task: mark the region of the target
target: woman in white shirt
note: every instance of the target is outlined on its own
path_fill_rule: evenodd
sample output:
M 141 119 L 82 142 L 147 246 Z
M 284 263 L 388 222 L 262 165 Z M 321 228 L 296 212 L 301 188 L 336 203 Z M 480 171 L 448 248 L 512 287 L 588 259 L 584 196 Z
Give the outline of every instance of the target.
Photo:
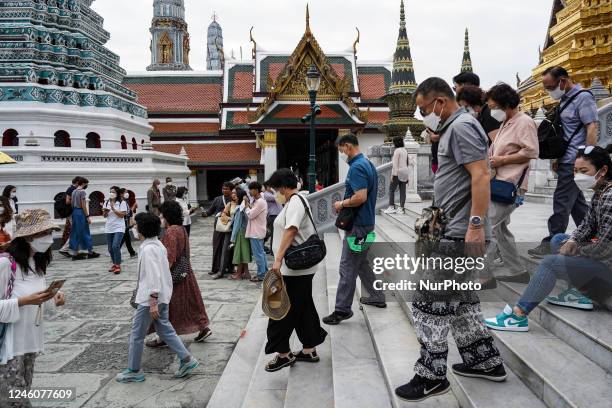
M 408 166 L 408 153 L 404 146 L 404 141 L 402 137 L 399 136 L 392 139 L 395 147 L 392 160 L 392 178 L 390 183 L 389 206 L 383 213 L 390 214 L 398 213 L 402 214 L 405 213 L 406 189 L 406 185 L 408 181 L 408 175 L 409 171 Z M 398 208 L 395 204 L 395 192 L 398 187 L 400 192 L 400 207 Z
M 175 201 L 180 205 L 183 211 L 183 225 L 187 231 L 188 237 L 190 234 L 190 229 L 192 221 L 191 216 L 196 210 L 196 208 L 190 208 L 187 198 L 188 189 L 185 187 L 179 187 L 177 190 L 176 197 Z
M 127 203 L 120 194 L 121 189 L 115 186 L 110 189 L 109 199 L 104 203 L 103 214 L 106 219 L 105 230 L 107 238 L 108 250 L 112 260 L 112 265 L 108 270 L 118 275 L 121 271 L 121 247 L 125 230 L 125 217 L 128 210 Z
M 291 306 L 286 316 L 280 320 L 269 320 L 267 331 L 268 340 L 265 349 L 266 354 L 277 353 L 274 359 L 266 365 L 265 370 L 269 372 L 273 372 L 292 365 L 297 361 L 312 362 L 318 362 L 319 358 L 315 348 L 325 340 L 327 333 L 321 326 L 319 318 L 312 296 L 312 283 L 314 275 L 322 264 L 320 263 L 306 270 L 292 270 L 287 267 L 283 259 L 287 250 L 291 245 L 298 245 L 306 241 L 311 235 L 315 234 L 315 229 L 306 209 L 310 212 L 310 207 L 306 199 L 301 199 L 298 195 L 298 181 L 294 173 L 289 169 L 278 169 L 266 183 L 276 190 L 277 202 L 286 203 L 274 222 L 274 234 L 273 251 L 275 259 L 272 269 L 279 270 L 283 276 Z M 302 351 L 291 353 L 289 340 L 294 329 L 303 347 Z
M 45 277 L 46 271 L 52 257 L 50 247 L 53 242 L 52 231 L 60 229 L 53 222 L 48 212 L 41 209 L 25 210 L 16 219 L 16 231 L 12 240 L 6 247 L 7 252 L 0 255 L 0 406 L 5 406 L 8 389 L 30 389 L 34 371 L 34 365 L 37 354 L 43 351 L 44 345 L 42 318 L 42 304 L 53 297 L 57 307 L 64 304 L 65 298 L 62 292 L 48 292 Z
M 3 190 L 2 195 L 8 200 L 12 213 L 12 218 L 7 222 L 5 226 L 5 230 L 12 236 L 15 231 L 15 219 L 18 212 L 17 204 L 17 199 L 16 195 L 17 191 L 16 187 L 12 185 L 7 185 Z

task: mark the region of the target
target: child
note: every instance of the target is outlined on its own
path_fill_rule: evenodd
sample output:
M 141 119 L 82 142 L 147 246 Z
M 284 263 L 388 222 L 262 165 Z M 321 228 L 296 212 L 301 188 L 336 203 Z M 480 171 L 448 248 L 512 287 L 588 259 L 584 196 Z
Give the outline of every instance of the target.
M 159 217 L 150 213 L 138 213 L 135 218 L 139 239 L 143 241 L 139 250 L 138 273 L 139 277 L 135 300 L 137 307 L 133 320 L 129 345 L 128 368 L 116 376 L 116 382 L 142 382 L 145 378 L 144 374 L 140 373 L 142 352 L 147 331 L 152 319 L 158 335 L 180 359 L 179 369 L 175 374 L 175 378 L 181 378 L 186 376 L 198 367 L 199 363 L 187 350 L 169 321 L 168 305 L 172 295 L 173 284 L 165 247 L 157 238 L 160 232 L 161 224 Z

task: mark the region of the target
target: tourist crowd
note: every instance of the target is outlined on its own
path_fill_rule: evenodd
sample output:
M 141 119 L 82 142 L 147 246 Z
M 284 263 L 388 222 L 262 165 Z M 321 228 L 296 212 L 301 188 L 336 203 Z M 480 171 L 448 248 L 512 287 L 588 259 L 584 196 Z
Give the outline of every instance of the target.
M 417 291 L 412 302 L 412 319 L 422 351 L 414 366 L 414 378 L 396 389 L 397 396 L 413 402 L 445 393 L 451 388 L 447 378 L 448 334 L 451 330 L 463 362 L 451 365 L 455 374 L 503 382 L 507 376 L 502 358 L 489 330 L 528 331 L 528 314 L 541 302 L 587 310 L 606 293 L 612 262 L 612 165 L 609 152 L 597 146 L 596 107 L 592 93 L 573 83 L 565 69 L 553 66 L 544 72 L 543 83 L 550 96 L 560 101 L 552 127 L 560 132 L 562 151 L 556 151 L 554 169 L 558 175 L 548 236 L 528 254 L 544 258 L 533 276 L 527 271 L 508 227 L 527 190 L 531 160 L 549 153 L 541 142 L 549 135 L 519 108 L 520 96 L 510 85 L 499 83 L 484 93 L 477 75 L 465 72 L 455 77 L 453 88 L 441 78 L 431 77 L 420 84 L 413 95 L 432 143 L 435 205 L 423 212 L 426 228 L 417 231 L 420 240 L 430 244 L 428 256 L 436 258 L 487 257 L 487 275 L 478 277 L 486 289 L 496 286 L 496 280 L 528 284 L 517 305 L 507 305 L 499 315 L 482 320 L 479 299 L 475 292 L 443 294 Z M 318 236 L 310 205 L 301 191 L 301 181 L 291 169 L 279 169 L 264 183 L 240 179 L 224 182 L 220 194 L 201 215 L 213 218 L 211 279 L 249 280 L 263 283 L 263 307 L 269 319 L 265 352 L 276 356 L 264 367 L 269 373 L 302 362 L 319 362 L 316 348 L 328 336 L 321 324 L 336 325 L 352 317 L 357 276 L 366 292 L 359 303 L 385 309 L 385 294 L 374 289 L 375 276 L 367 257 L 374 235 L 378 186 L 377 170 L 360 149 L 358 137 L 348 133 L 337 140 L 338 155 L 348 163 L 344 197 L 333 204 L 337 217 L 336 226 L 345 231 L 340 257 L 339 276 L 334 312 L 320 319 L 312 297 L 312 281 L 327 254 L 324 244 Z M 181 359 L 176 377 L 185 377 L 199 365 L 177 335 L 196 333 L 195 342 L 203 341 L 211 335 L 210 322 L 190 260 L 190 216 L 197 210 L 188 203 L 186 187 L 176 187 L 169 176 L 163 189 L 156 178 L 147 193 L 146 211 L 139 213 L 135 198 L 126 188 L 112 186 L 102 207 L 110 262 L 109 273 L 122 273 L 121 247 L 125 244 L 131 257 L 138 256 L 138 277 L 132 301 L 135 310 L 130 337 L 128 367 L 115 378 L 122 383 L 144 381 L 140 368 L 143 347 L 168 347 Z M 45 210 L 18 211 L 16 187 L 6 186 L 0 200 L 0 294 L 6 293 L 0 302 L 0 375 L 2 386 L 30 386 L 36 353 L 42 350 L 39 305 L 51 299 L 60 307 L 66 300 L 61 291 L 45 290 L 44 274 L 51 260 L 52 231 L 58 229 Z M 64 195 L 56 199 L 56 210 L 66 220 L 60 253 L 76 261 L 97 258 L 89 228 L 91 221 L 86 193 L 89 180 L 76 176 Z M 404 213 L 410 163 L 402 138 L 395 138 L 388 214 Z M 570 288 L 557 295 L 550 296 L 558 278 L 567 281 Z M 303 348 L 292 352 L 289 340 L 294 330 Z M 496 276 L 492 271 L 503 262 L 509 275 Z M 595 190 L 591 205 L 586 202 L 582 189 Z M 137 254 L 131 243 L 130 232 L 142 242 Z M 566 235 L 570 214 L 578 228 Z M 395 190 L 400 189 L 400 207 L 395 204 Z M 157 338 L 145 342 L 146 335 L 156 332 Z M 252 275 L 248 268 L 251 262 L 257 265 Z

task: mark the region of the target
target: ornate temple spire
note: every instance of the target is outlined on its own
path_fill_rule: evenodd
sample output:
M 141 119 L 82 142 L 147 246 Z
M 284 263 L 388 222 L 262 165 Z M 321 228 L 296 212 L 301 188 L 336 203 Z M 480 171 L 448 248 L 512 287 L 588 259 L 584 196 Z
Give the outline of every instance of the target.
M 309 5 L 307 2 L 306 13 L 306 33 L 311 34 L 310 23 L 310 16 L 309 9 Z
M 466 28 L 465 33 L 463 58 L 460 72 L 473 72 L 469 44 L 469 35 L 468 28 Z
M 152 35 L 151 50 L 151 65 L 146 69 L 150 71 L 165 70 L 190 70 L 189 61 L 190 41 L 187 24 L 185 20 L 185 11 L 184 0 L 154 0 L 154 14 L 150 31 Z
M 223 35 L 221 26 L 217 21 L 217 15 L 213 14 L 213 20 L 208 28 L 207 35 L 207 57 L 206 62 L 207 70 L 222 70 L 224 67 L 224 60 L 220 51 L 223 50 Z
M 400 13 L 400 26 L 398 39 L 394 56 L 393 66 L 392 79 L 388 94 L 401 93 L 413 93 L 416 89 L 416 83 L 412 58 L 411 55 L 409 40 L 407 35 L 404 6 L 404 1 L 401 0 Z

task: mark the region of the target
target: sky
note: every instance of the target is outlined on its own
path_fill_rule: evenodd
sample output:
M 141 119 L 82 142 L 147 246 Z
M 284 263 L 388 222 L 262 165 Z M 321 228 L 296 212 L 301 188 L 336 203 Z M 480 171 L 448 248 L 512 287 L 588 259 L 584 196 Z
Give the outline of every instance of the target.
M 483 88 L 487 88 L 500 81 L 516 86 L 516 72 L 523 81 L 538 63 L 538 46 L 543 45 L 553 0 L 405 0 L 407 26 L 417 83 L 431 76 L 439 76 L 449 81 L 461 68 L 465 27 L 469 28 L 471 53 L 474 70 L 481 78 Z M 244 59 L 250 59 L 249 29 L 254 25 L 254 37 L 261 49 L 292 53 L 304 32 L 306 0 L 185 0 L 187 22 L 191 38 L 190 65 L 195 70 L 205 70 L 206 44 L 206 31 L 214 13 L 223 30 L 225 54 L 230 56 L 232 48 L 236 57 L 240 59 L 240 46 Z M 324 52 L 330 53 L 352 49 L 357 26 L 362 34 L 358 50 L 358 61 L 378 61 L 392 59 L 399 29 L 399 0 L 310 0 L 311 28 Z M 104 28 L 112 34 L 106 46 L 121 57 L 121 66 L 129 71 L 143 71 L 150 62 L 150 27 L 153 11 L 153 0 L 96 0 L 91 7 L 105 19 Z

